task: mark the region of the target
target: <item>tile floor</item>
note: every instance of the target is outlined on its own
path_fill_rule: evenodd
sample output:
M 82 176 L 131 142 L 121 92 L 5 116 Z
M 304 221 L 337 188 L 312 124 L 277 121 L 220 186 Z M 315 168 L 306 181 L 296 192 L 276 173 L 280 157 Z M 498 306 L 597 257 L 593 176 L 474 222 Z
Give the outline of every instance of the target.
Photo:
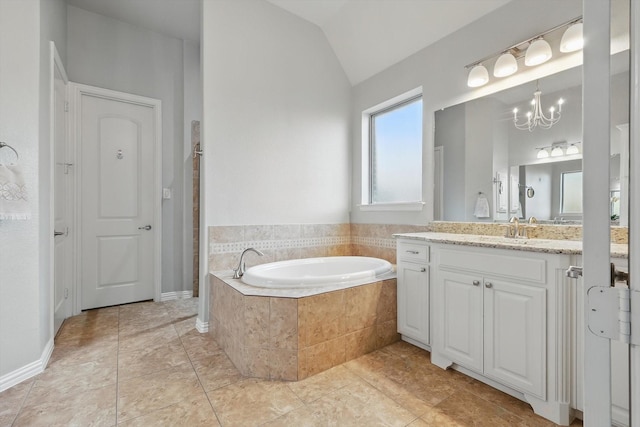
M 194 329 L 197 299 L 157 303 L 147 302 L 89 311 L 66 320 L 58 335 L 49 365 L 43 373 L 0 394 L 0 426 L 259 426 L 540 426 L 554 425 L 533 414 L 529 406 L 524 403 L 454 371 L 444 371 L 429 363 L 429 353 L 403 342 L 399 342 L 299 382 L 268 381 L 242 377 L 208 334 L 200 334 Z

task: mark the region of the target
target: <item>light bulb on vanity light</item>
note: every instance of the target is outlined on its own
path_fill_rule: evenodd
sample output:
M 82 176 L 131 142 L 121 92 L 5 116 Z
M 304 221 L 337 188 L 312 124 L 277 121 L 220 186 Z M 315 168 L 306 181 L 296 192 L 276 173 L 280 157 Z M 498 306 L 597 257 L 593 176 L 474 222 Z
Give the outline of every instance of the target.
M 579 154 L 579 150 L 576 144 L 570 144 L 570 145 L 566 150 L 566 155 L 574 155 Z
M 549 152 L 544 148 L 540 148 L 537 154 L 537 158 L 540 159 L 544 159 L 549 157 Z
M 467 83 L 469 87 L 478 87 L 482 86 L 488 82 L 489 80 L 488 70 L 481 64 L 476 64 L 470 71 L 468 77 L 468 83 Z
M 551 156 L 554 157 L 559 157 L 564 155 L 564 152 L 561 146 L 557 145 L 553 147 L 551 151 Z
M 526 52 L 525 57 L 525 66 L 534 66 L 539 65 L 547 61 L 552 58 L 552 53 L 551 48 L 548 42 L 542 38 L 538 38 L 531 43 Z
M 514 55 L 509 52 L 505 52 L 498 58 L 494 66 L 493 76 L 498 77 L 506 77 L 515 73 L 518 69 L 517 61 Z
M 580 22 L 574 24 L 567 28 L 562 37 L 560 44 L 560 51 L 565 53 L 573 52 L 582 49 L 584 44 L 583 33 L 583 24 Z

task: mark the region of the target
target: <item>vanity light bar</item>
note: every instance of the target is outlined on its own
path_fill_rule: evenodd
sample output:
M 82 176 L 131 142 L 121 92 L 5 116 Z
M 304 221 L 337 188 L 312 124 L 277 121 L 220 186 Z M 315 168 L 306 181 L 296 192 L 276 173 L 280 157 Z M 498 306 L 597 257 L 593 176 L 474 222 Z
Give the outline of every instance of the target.
M 538 151 L 536 157 L 538 159 L 545 159 L 550 157 L 555 157 L 576 155 L 580 153 L 578 146 L 581 142 L 580 141 L 571 143 L 569 143 L 562 141 L 564 142 L 556 142 L 549 146 L 540 147 L 534 148 Z
M 483 63 L 498 57 L 494 65 L 493 77 L 506 77 L 515 73 L 518 69 L 517 60 L 525 56 L 525 65 L 530 66 L 539 65 L 551 59 L 552 54 L 550 44 L 542 37 L 559 29 L 566 28 L 562 38 L 560 52 L 572 52 L 582 48 L 582 15 L 561 24 L 500 51 L 469 64 L 464 68 L 470 70 L 467 83 L 469 87 L 479 87 L 489 82 L 489 74 Z

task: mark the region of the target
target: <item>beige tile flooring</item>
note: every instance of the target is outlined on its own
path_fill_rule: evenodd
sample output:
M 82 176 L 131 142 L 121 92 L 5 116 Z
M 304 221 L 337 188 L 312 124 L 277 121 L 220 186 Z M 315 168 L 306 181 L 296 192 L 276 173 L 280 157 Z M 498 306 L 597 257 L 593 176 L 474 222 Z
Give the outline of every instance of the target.
M 403 342 L 399 342 L 299 382 L 268 381 L 242 377 L 208 334 L 200 334 L 194 329 L 197 299 L 158 303 L 147 302 L 89 311 L 66 320 L 55 342 L 55 348 L 48 367 L 43 373 L 0 394 L 0 426 L 259 426 L 542 426 L 554 425 L 533 414 L 529 405 L 454 371 L 444 371 L 429 363 L 429 353 Z

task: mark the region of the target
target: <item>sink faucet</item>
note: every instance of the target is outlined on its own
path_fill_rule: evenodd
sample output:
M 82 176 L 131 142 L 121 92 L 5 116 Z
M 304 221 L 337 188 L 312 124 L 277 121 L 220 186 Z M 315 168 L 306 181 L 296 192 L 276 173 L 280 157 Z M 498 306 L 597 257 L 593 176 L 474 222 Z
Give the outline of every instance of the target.
M 511 232 L 511 227 L 509 228 L 509 232 L 510 236 L 515 238 L 519 237 L 519 220 L 517 216 L 512 216 L 509 222 L 512 224 L 513 228 L 513 232 Z
M 246 270 L 245 264 L 243 260 L 244 256 L 247 252 L 251 251 L 255 253 L 260 256 L 261 256 L 265 255 L 260 251 L 252 247 L 245 249 L 242 253 L 239 260 L 238 267 L 234 269 L 233 268 L 234 273 L 233 278 L 236 279 L 240 279 L 244 274 Z

